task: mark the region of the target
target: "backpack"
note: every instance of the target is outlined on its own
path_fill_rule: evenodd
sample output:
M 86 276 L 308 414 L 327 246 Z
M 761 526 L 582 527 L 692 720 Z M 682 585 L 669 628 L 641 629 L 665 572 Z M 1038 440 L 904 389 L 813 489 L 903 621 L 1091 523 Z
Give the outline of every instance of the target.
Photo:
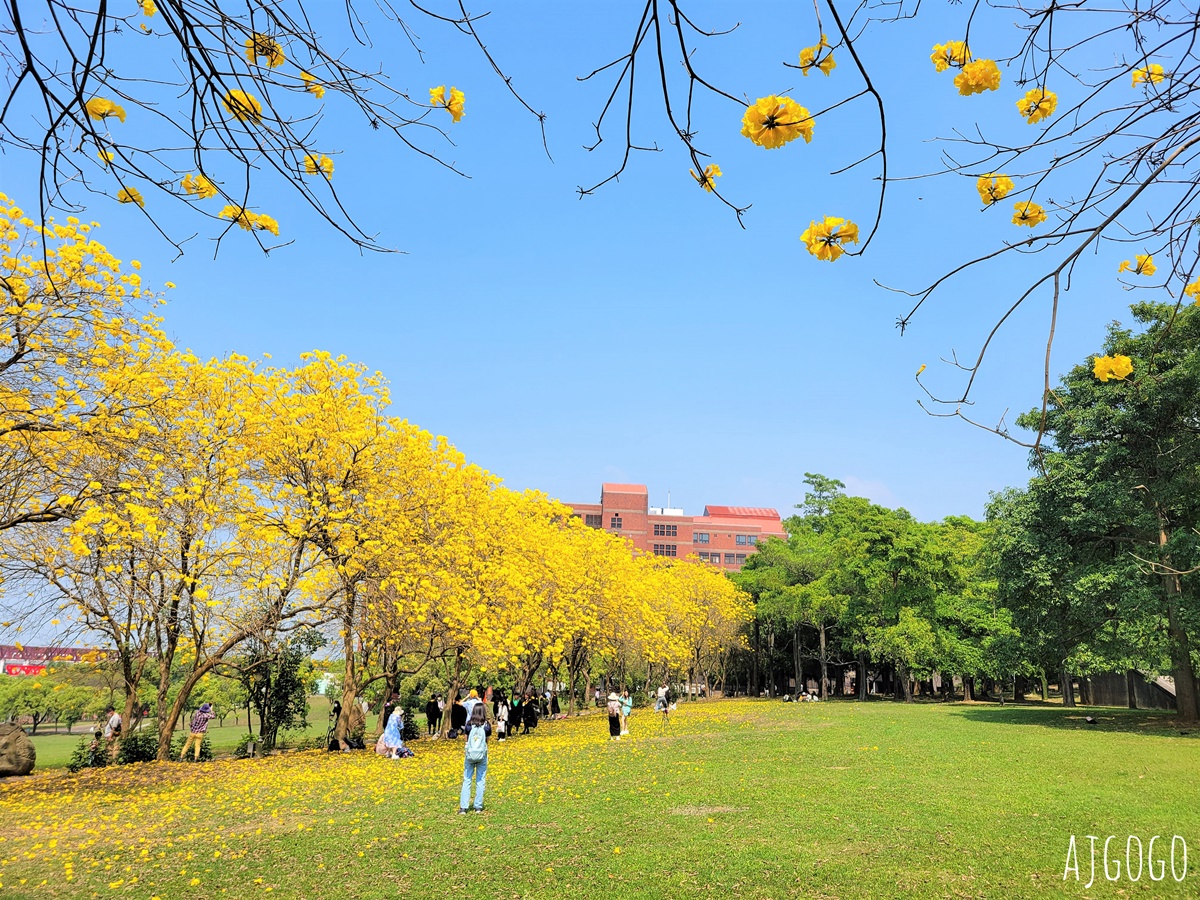
M 469 762 L 483 762 L 487 757 L 486 730 L 484 726 L 473 726 L 471 730 L 465 748 L 465 759 Z
M 609 716 L 612 717 L 619 716 L 620 712 L 619 708 L 618 701 L 609 701 L 607 705 L 607 711 Z

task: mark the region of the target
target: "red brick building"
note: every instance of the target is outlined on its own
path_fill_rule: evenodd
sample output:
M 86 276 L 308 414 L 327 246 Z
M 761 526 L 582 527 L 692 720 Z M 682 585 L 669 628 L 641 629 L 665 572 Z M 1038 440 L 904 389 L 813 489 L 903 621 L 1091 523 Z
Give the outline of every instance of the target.
M 576 503 L 571 505 L 575 515 L 583 518 L 586 524 L 628 538 L 637 550 L 658 555 L 681 558 L 695 553 L 701 561 L 736 571 L 755 550 L 758 542 L 768 536 L 786 538 L 779 514 L 775 509 L 727 506 L 706 506 L 702 516 L 685 516 L 682 509 L 650 507 L 646 485 L 603 483 L 599 504 Z

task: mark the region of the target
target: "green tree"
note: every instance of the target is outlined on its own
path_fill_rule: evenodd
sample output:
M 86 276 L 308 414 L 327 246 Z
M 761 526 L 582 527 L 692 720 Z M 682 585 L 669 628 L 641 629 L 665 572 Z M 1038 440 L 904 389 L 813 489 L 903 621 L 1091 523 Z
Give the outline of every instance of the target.
M 1104 345 L 1106 357 L 1128 357 L 1133 373 L 1126 378 L 1106 378 L 1103 362 L 1078 364 L 1049 395 L 1046 411 L 1032 410 L 1017 421 L 1024 427 L 1043 430 L 1054 447 L 1043 459 L 1047 480 L 1067 480 L 1086 500 L 1087 510 L 1075 516 L 1072 546 L 1110 544 L 1120 548 L 1122 563 L 1136 566 L 1154 591 L 1134 595 L 1141 602 L 1121 612 L 1127 623 L 1131 617 L 1163 635 L 1174 679 L 1181 723 L 1200 722 L 1195 670 L 1190 652 L 1197 627 L 1196 574 L 1200 556 L 1196 527 L 1200 522 L 1200 358 L 1200 309 L 1169 304 L 1139 303 L 1131 307 L 1135 320 L 1145 327 L 1139 333 L 1113 324 Z M 1100 593 L 1121 589 L 1122 578 L 1093 572 L 1091 579 L 1074 581 Z

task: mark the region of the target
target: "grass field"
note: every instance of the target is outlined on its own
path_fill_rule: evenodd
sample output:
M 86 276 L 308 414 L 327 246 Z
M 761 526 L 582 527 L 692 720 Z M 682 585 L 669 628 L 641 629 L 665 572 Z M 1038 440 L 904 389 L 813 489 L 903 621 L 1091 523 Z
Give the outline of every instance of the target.
M 681 706 L 669 734 L 660 735 L 650 712 L 635 714 L 630 738 L 608 741 L 605 719 L 596 716 L 539 725 L 536 734 L 491 746 L 486 812 L 456 816 L 463 743 L 418 741 L 416 759 L 392 761 L 366 754 L 293 753 L 263 760 L 152 764 L 10 782 L 0 787 L 0 897 L 261 898 L 529 897 L 614 898 L 679 897 L 827 898 L 1104 896 L 1193 897 L 1200 893 L 1200 739 L 1179 735 L 1165 716 L 1118 710 L 871 703 L 788 704 L 737 700 Z M 1160 839 L 1155 855 L 1167 858 L 1172 834 L 1187 839 L 1189 868 L 1184 882 L 1171 880 L 1125 880 L 1124 849 L 1128 835 Z M 1089 878 L 1088 835 L 1116 836 L 1122 880 L 1083 888 Z M 1062 881 L 1070 835 L 1077 835 L 1081 879 Z M 1087 711 L 1102 718 L 1096 727 L 1082 722 Z
M 37 754 L 37 766 L 39 770 L 65 767 L 82 737 L 90 735 L 94 722 L 76 723 L 73 733 L 69 734 L 64 730 L 57 733 L 42 731 L 32 737 Z M 231 754 L 247 733 L 246 714 L 242 709 L 240 717 L 230 716 L 226 718 L 226 726 L 220 727 L 214 720 L 208 731 L 210 745 L 216 755 Z M 326 734 L 328 724 L 329 700 L 320 694 L 309 698 L 308 727 L 280 733 L 285 742 Z M 190 714 L 181 717 L 176 734 L 186 735 Z M 375 719 L 372 715 L 369 719 L 369 730 L 374 730 Z M 257 718 L 252 720 L 257 733 Z M 153 722 L 149 722 L 146 727 L 153 727 Z

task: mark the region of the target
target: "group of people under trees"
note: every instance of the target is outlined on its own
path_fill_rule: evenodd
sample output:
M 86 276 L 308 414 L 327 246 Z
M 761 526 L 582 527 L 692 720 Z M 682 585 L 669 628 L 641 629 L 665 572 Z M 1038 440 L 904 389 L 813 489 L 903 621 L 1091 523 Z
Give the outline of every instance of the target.
M 515 692 L 511 701 L 503 689 L 472 689 L 466 698 L 461 698 L 457 691 L 449 704 L 438 693 L 432 696 L 425 706 L 427 735 L 435 738 L 440 736 L 443 718 L 449 714 L 448 736 L 454 738 L 464 733 L 475 706 L 483 705 L 485 718 L 489 702 L 492 713 L 490 718 L 495 722 L 498 741 L 516 734 L 528 734 L 537 727 L 539 720 L 564 718 L 556 691 L 548 690 L 538 695 L 531 691 Z

